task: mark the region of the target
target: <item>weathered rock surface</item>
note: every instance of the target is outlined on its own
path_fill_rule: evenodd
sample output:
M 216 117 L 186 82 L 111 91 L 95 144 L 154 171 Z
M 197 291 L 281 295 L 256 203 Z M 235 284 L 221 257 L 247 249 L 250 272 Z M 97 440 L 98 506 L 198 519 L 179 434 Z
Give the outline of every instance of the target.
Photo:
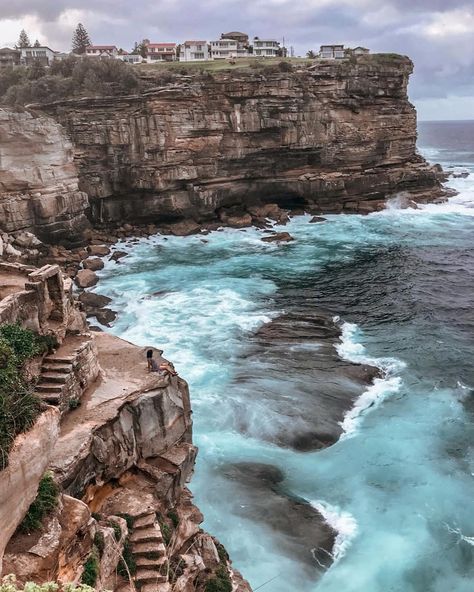
M 72 145 L 63 127 L 49 117 L 31 113 L 27 111 L 14 111 L 0 108 L 0 228 L 8 232 L 23 230 L 29 231 L 50 242 L 74 243 L 82 236 L 82 232 L 89 224 L 84 212 L 88 206 L 88 198 L 84 191 L 79 190 L 77 173 L 73 160 Z
M 439 192 L 438 171 L 430 167 L 416 152 L 416 114 L 407 97 L 407 82 L 413 66 L 407 57 L 380 54 L 363 57 L 353 64 L 348 61 L 322 62 L 297 72 L 221 72 L 208 76 L 185 77 L 165 87 L 150 89 L 138 96 L 63 101 L 42 108 L 63 123 L 74 142 L 80 173 L 80 186 L 91 198 L 93 222 L 158 221 L 193 219 L 197 222 L 216 218 L 221 208 L 236 205 L 252 207 L 262 200 L 292 207 L 312 205 L 324 212 L 355 211 L 374 211 L 381 208 L 386 198 L 400 191 L 409 191 L 415 199 L 432 199 Z
M 94 286 L 98 282 L 98 278 L 96 274 L 92 270 L 88 269 L 83 269 L 78 272 L 75 278 L 76 284 L 81 288 L 86 288 Z
M 53 450 L 59 434 L 59 411 L 51 407 L 40 415 L 33 427 L 27 432 L 18 436 L 9 457 L 9 464 L 0 474 L 0 574 L 1 570 L 3 552 L 10 538 L 25 515 L 30 505 L 35 498 L 40 480 L 49 464 Z
M 103 260 L 98 257 L 89 257 L 82 262 L 84 269 L 89 269 L 92 271 L 97 271 L 104 268 L 104 264 Z

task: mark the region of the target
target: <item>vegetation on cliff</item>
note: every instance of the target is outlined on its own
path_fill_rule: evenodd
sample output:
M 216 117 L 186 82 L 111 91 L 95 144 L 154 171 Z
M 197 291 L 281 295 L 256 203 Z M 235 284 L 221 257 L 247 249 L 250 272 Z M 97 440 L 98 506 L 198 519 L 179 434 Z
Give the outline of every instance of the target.
M 53 62 L 52 66 L 47 70 L 39 63 L 29 67 L 20 67 L 12 69 L 6 69 L 0 72 L 0 102 L 9 105 L 24 105 L 35 102 L 45 103 L 68 98 L 87 96 L 101 96 L 127 94 L 137 91 L 143 85 L 133 68 L 119 60 L 95 60 L 79 59 L 74 56 L 70 56 L 66 60 Z
M 78 586 L 71 584 L 60 585 L 55 582 L 48 582 L 41 584 L 37 584 L 33 582 L 26 582 L 23 586 L 16 582 L 16 577 L 12 574 L 5 576 L 0 580 L 0 592 L 95 592 L 94 588 L 84 585 L 80 585 Z
M 31 331 L 23 328 L 18 325 L 7 324 L 0 327 L 0 471 L 8 465 L 8 454 L 15 437 L 32 426 L 41 409 L 41 402 L 35 395 L 25 372 L 25 364 L 27 360 L 39 354 L 46 349 L 43 339 Z
M 19 526 L 19 531 L 29 534 L 41 528 L 44 518 L 54 510 L 58 503 L 59 491 L 58 487 L 55 482 L 52 475 L 48 471 L 42 478 L 39 484 L 37 496 L 29 508 L 23 520 Z

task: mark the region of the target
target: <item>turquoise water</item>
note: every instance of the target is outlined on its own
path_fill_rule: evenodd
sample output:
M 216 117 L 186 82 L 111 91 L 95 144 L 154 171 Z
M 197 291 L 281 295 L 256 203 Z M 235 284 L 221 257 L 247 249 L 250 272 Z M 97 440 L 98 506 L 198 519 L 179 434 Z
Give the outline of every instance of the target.
M 444 205 L 431 205 L 417 211 L 393 209 L 368 216 L 328 216 L 324 224 L 308 224 L 309 216 L 294 218 L 286 228 L 297 240 L 281 247 L 261 242 L 260 230 L 225 230 L 198 237 L 155 237 L 127 247 L 131 254 L 120 264 L 106 263 L 97 291 L 112 297 L 119 316 L 111 331 L 138 344 L 153 344 L 163 349 L 189 383 L 193 400 L 195 441 L 201 450 L 191 488 L 206 519 L 203 525 L 226 545 L 236 566 L 253 586 L 266 592 L 420 592 L 471 591 L 474 572 L 474 460 L 473 456 L 474 320 L 471 308 L 474 283 L 474 164 L 467 163 L 471 176 L 450 181 L 461 193 Z M 302 315 L 318 306 L 341 319 L 344 334 L 337 350 L 343 358 L 376 364 L 388 371 L 386 377 L 367 389 L 343 421 L 344 434 L 336 444 L 321 451 L 299 452 L 285 443 L 285 435 L 301 433 L 310 427 L 314 390 L 322 387 L 312 382 L 310 369 L 315 344 L 304 339 L 290 346 L 264 343 L 254 334 L 259 327 L 282 314 Z M 283 487 L 289 496 L 309 500 L 339 532 L 333 552 L 335 562 L 320 576 L 309 548 L 298 544 L 293 515 L 286 515 L 273 501 L 272 493 L 236 477 L 228 468 L 241 462 L 270 464 L 284 473 Z

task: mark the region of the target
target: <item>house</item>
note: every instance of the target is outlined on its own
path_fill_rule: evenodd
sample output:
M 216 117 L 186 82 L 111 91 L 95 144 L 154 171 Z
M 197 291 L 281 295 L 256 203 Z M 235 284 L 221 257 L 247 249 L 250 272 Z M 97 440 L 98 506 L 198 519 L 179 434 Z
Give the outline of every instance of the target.
M 0 68 L 12 67 L 20 65 L 21 54 L 21 50 L 11 49 L 7 47 L 0 49 Z
M 166 61 L 166 62 L 173 61 L 177 60 L 177 47 L 176 43 L 148 43 L 147 46 L 147 56 L 146 61 L 149 63 L 154 63 Z
M 117 59 L 119 59 L 126 63 L 133 65 L 143 63 L 144 59 L 140 54 L 136 54 L 125 52 L 120 53 L 122 54 L 117 55 Z
M 273 39 L 262 39 L 256 36 L 253 41 L 253 54 L 258 57 L 278 57 L 281 53 L 280 43 Z
M 30 66 L 35 63 L 39 63 L 45 66 L 50 66 L 54 60 L 56 52 L 45 46 L 29 47 L 20 48 L 19 50 L 21 53 L 20 61 L 22 65 Z
M 91 45 L 86 47 L 85 54 L 88 57 L 95 57 L 104 59 L 111 58 L 116 58 L 118 55 L 118 48 L 114 45 Z
M 179 61 L 187 62 L 190 61 L 204 61 L 210 59 L 209 45 L 207 41 L 195 41 L 185 41 L 180 47 Z
M 241 43 L 233 39 L 227 38 L 222 38 L 218 40 L 210 42 L 211 48 L 211 59 L 229 59 L 247 57 L 250 55 L 247 47 Z
M 345 57 L 344 45 L 321 45 L 319 57 L 323 59 L 341 59 Z
M 370 50 L 364 47 L 360 46 L 357 47 L 351 50 L 352 55 L 358 56 L 361 55 L 365 55 L 370 53 Z
M 238 42 L 239 43 L 243 46 L 248 47 L 249 43 L 249 37 L 247 34 L 240 32 L 234 31 L 232 32 L 226 33 L 222 33 L 221 35 L 221 39 L 226 40 L 231 39 Z

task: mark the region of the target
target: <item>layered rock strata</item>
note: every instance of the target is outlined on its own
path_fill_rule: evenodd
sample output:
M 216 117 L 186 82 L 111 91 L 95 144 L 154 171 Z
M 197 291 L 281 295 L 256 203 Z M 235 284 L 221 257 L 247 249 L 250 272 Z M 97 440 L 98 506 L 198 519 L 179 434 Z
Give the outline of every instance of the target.
M 325 61 L 291 72 L 253 70 L 181 77 L 166 86 L 150 89 L 137 96 L 62 101 L 42 108 L 66 127 L 74 143 L 81 188 L 91 198 L 91 214 L 94 222 L 165 221 L 193 218 L 198 221 L 217 218 L 223 208 L 234 207 L 243 209 L 258 202 L 275 202 L 287 206 L 304 206 L 328 212 L 349 211 L 369 212 L 379 208 L 386 198 L 400 192 L 408 192 L 416 199 L 433 199 L 440 191 L 437 172 L 416 153 L 416 112 L 407 97 L 407 84 L 413 66 L 409 58 L 378 54 L 351 61 Z
M 73 146 L 63 127 L 51 118 L 26 111 L 14 111 L 0 108 L 0 229 L 7 232 L 26 230 L 32 231 L 41 238 L 53 242 L 62 241 L 70 243 L 78 239 L 88 224 L 85 212 L 88 206 L 87 194 L 79 189 L 77 173 L 73 159 Z

